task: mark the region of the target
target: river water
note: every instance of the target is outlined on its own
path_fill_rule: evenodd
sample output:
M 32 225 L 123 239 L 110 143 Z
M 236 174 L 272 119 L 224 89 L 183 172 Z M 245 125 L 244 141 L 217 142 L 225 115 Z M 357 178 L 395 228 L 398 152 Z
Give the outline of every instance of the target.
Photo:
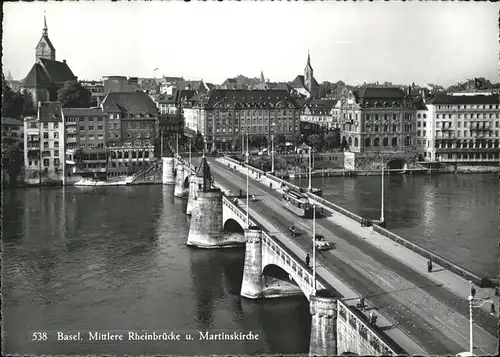
M 481 276 L 497 277 L 499 273 L 498 263 L 500 234 L 498 228 L 500 224 L 500 182 L 494 172 L 493 174 L 471 174 L 397 175 L 385 176 L 384 185 L 384 214 L 388 229 L 406 239 L 434 252 L 459 265 Z M 381 176 L 345 177 L 320 177 L 311 179 L 313 187 L 322 187 L 324 198 L 359 215 L 372 219 L 379 219 L 381 215 Z M 308 183 L 307 178 L 292 180 L 293 183 L 307 187 Z
M 250 301 L 239 296 L 244 260 L 244 249 L 205 250 L 186 247 L 190 218 L 184 214 L 187 200 L 173 197 L 173 186 L 152 185 L 147 186 L 82 188 L 75 187 L 18 189 L 4 191 L 3 252 L 4 354 L 125 354 L 198 355 L 219 354 L 308 353 L 311 321 L 305 297 L 260 301 Z M 481 275 L 496 276 L 500 218 L 497 213 L 499 206 L 499 184 L 495 175 L 464 175 L 386 176 L 385 215 L 389 229 Z M 324 196 L 337 204 L 369 218 L 380 218 L 380 177 L 314 178 L 312 185 L 324 187 Z M 110 332 L 117 334 L 173 332 L 196 337 L 190 341 L 85 341 L 57 341 L 57 332 L 69 333 Z M 260 336 L 256 341 L 200 341 L 199 331 L 224 332 L 251 332 Z M 34 337 L 47 332 L 47 340 L 33 341 Z
M 186 247 L 190 218 L 184 214 L 187 200 L 173 197 L 173 186 L 149 186 L 84 188 L 72 187 L 19 189 L 4 192 L 3 251 L 4 355 L 21 354 L 39 354 L 198 355 L 220 354 L 307 353 L 309 348 L 310 320 L 307 300 L 303 297 L 261 301 L 250 301 L 239 297 L 244 260 L 244 249 L 205 250 Z M 173 332 L 194 336 L 192 341 L 87 341 L 87 332 L 125 334 L 129 332 L 152 333 Z M 201 341 L 198 334 L 205 331 L 230 333 L 239 332 L 259 334 L 258 341 Z M 57 341 L 57 332 L 81 334 L 83 341 Z M 47 340 L 32 341 L 47 332 Z

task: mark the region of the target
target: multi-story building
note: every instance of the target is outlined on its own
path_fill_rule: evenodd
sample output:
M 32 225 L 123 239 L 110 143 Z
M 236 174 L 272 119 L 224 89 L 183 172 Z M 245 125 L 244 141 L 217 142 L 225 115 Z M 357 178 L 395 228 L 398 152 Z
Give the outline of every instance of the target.
M 427 108 L 427 118 L 423 121 L 425 128 L 425 141 L 421 142 L 424 154 L 424 160 L 457 163 L 493 163 L 498 164 L 500 151 L 499 143 L 500 139 L 500 101 L 498 95 L 471 94 L 465 95 L 456 93 L 449 95 L 437 95 L 429 99 L 425 99 L 425 104 Z
M 62 112 L 65 125 L 66 145 L 65 149 L 66 169 L 67 176 L 77 175 L 90 178 L 105 179 L 107 171 L 107 152 L 106 147 L 107 131 L 107 119 L 105 114 L 101 108 L 63 108 Z
M 239 145 L 243 133 L 253 136 L 266 137 L 269 143 L 272 135 L 283 135 L 287 138 L 292 139 L 299 133 L 300 107 L 287 91 L 283 90 L 221 90 L 217 89 L 210 92 L 200 103 L 201 108 L 199 129 L 204 138 L 206 150 L 227 150 Z
M 137 77 L 132 77 L 128 78 L 128 80 L 126 76 L 103 76 L 103 90 L 105 94 L 112 92 L 132 92 L 141 91 L 138 85 Z
M 340 122 L 342 143 L 348 145 L 350 152 L 361 153 L 378 153 L 387 152 L 396 153 L 415 154 L 416 134 L 416 108 L 414 98 L 398 88 L 382 87 L 368 87 L 355 91 L 351 91 L 336 103 L 335 110 Z
M 105 95 L 104 89 L 104 85 L 103 81 L 89 81 L 85 80 L 80 82 L 81 85 L 88 90 L 91 96 L 91 105 L 94 106 L 99 106 L 101 102 Z
M 26 117 L 24 120 L 24 129 L 25 137 L 24 144 L 25 178 L 28 183 L 37 183 L 60 182 L 65 180 L 64 163 L 65 133 L 62 112 L 62 107 L 60 102 L 38 102 L 38 117 Z
M 108 141 L 107 139 L 110 166 L 108 168 L 108 176 L 120 176 L 130 174 L 136 171 L 154 159 L 154 143 L 158 136 L 159 115 L 157 107 L 147 93 L 141 92 L 127 92 L 123 93 L 115 92 L 109 92 L 103 101 L 101 107 L 107 117 L 108 129 Z
M 333 118 L 331 112 L 336 102 L 337 101 L 331 100 L 313 99 L 305 102 L 302 110 L 300 120 L 304 122 L 313 123 L 317 125 L 321 128 L 326 131 L 332 130 L 336 128 L 338 124 L 333 122 Z
M 2 125 L 2 145 L 7 144 L 7 145 L 18 146 L 23 147 L 24 135 L 24 127 L 23 120 L 19 119 L 4 117 L 6 118 L 2 118 L 1 127 Z

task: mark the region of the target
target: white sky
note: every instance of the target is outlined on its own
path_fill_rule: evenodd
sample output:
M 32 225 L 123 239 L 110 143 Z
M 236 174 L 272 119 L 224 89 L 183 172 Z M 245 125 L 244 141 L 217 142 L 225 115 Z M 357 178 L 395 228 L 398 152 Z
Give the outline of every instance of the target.
M 498 82 L 499 54 L 498 3 L 433 2 L 299 2 L 157 2 L 49 2 L 4 2 L 3 41 L 3 63 L 5 75 L 10 70 L 15 80 L 24 78 L 34 63 L 36 46 L 42 34 L 44 9 L 47 16 L 49 38 L 55 47 L 57 61 L 65 59 L 78 79 L 99 79 L 107 74 L 144 77 L 177 76 L 220 84 L 227 78 L 242 74 L 249 77 L 259 77 L 261 69 L 270 81 L 290 81 L 303 72 L 309 48 L 315 77 L 318 82 L 342 80 L 351 84 L 385 80 L 401 84 L 433 82 L 446 86 L 468 78 L 483 77 Z

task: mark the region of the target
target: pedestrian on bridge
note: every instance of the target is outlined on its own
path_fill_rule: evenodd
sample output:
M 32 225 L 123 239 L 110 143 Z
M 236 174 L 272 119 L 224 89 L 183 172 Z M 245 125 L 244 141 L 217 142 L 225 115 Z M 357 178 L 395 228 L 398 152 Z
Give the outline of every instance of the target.
M 474 287 L 471 287 L 471 296 L 474 298 L 476 294 L 476 291 Z
M 431 271 L 432 273 L 432 261 L 430 257 L 427 264 L 429 274 Z
M 305 262 L 307 267 L 309 267 L 310 259 L 310 258 L 309 254 L 306 254 Z

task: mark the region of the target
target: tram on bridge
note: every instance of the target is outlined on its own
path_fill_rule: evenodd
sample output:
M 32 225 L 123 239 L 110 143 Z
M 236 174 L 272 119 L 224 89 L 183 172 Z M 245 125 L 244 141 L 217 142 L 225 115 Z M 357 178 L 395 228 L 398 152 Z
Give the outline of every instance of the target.
M 312 206 L 309 201 L 306 195 L 302 193 L 296 191 L 290 190 L 286 190 L 282 195 L 282 205 L 289 210 L 295 214 L 302 217 L 312 217 Z

